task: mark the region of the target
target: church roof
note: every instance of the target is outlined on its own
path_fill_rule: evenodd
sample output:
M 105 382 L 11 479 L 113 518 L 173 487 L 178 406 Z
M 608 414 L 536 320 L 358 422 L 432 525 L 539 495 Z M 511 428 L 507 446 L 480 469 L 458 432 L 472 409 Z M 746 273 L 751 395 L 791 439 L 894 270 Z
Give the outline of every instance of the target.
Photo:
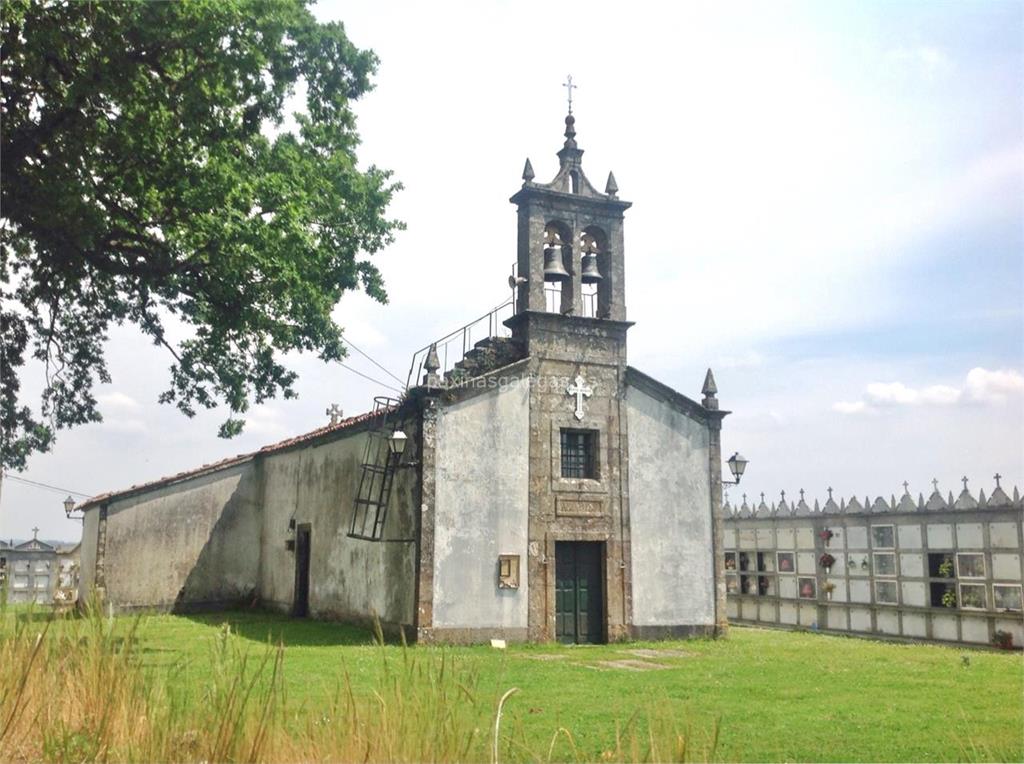
M 38 539 L 32 539 L 13 546 L 14 551 L 50 551 L 55 550 L 55 547 L 45 542 Z
M 248 462 L 256 457 L 285 451 L 304 444 L 323 439 L 327 439 L 339 433 L 367 422 L 392 410 L 388 409 L 382 411 L 368 412 L 344 419 L 336 423 L 315 429 L 303 434 L 262 447 L 256 451 L 240 454 L 148 482 L 133 485 L 124 489 L 103 493 L 89 498 L 78 505 L 77 509 L 87 509 L 114 500 L 215 472 Z
M 626 384 L 634 386 L 656 397 L 667 401 L 686 414 L 701 421 L 707 421 L 710 415 L 723 416 L 729 413 L 724 411 L 711 411 L 696 401 L 690 398 L 648 375 L 631 366 L 627 366 L 626 375 Z

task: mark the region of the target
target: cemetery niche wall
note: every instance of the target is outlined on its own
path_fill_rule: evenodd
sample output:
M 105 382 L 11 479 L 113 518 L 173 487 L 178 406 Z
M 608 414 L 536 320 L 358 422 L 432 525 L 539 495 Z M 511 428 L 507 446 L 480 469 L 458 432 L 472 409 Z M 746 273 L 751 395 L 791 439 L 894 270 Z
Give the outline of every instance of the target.
M 1024 538 L 1022 534 L 1023 503 L 1016 487 L 1011 497 L 1001 488 L 998 474 L 992 496 L 970 494 L 966 477 L 959 497 L 943 497 L 935 480 L 930 498 L 912 498 L 905 483 L 902 498 L 835 501 L 829 488 L 826 503 L 809 506 L 801 489 L 799 502 L 788 503 L 782 491 L 780 504 L 748 503 L 745 494 L 738 508 L 725 503 L 724 564 L 729 619 L 739 623 L 850 633 L 882 637 L 1020 648 L 1024 643 L 1024 614 L 1022 610 L 1022 580 L 1024 576 Z

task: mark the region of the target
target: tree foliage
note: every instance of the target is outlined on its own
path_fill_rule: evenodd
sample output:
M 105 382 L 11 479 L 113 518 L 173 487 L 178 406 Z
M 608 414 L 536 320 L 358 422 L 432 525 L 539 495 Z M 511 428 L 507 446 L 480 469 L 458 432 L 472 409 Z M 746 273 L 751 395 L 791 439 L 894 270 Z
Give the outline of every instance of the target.
M 372 52 L 356 49 L 339 23 L 318 23 L 308 9 L 309 0 L 181 0 L 177 2 L 53 2 L 6 0 L 0 5 L 3 115 L 0 197 L 0 431 L 3 465 L 21 469 L 30 453 L 50 447 L 55 429 L 100 420 L 93 387 L 110 381 L 103 350 L 110 324 L 133 323 L 171 354 L 170 385 L 160 398 L 189 415 L 225 402 L 231 411 L 220 435 L 239 433 L 248 405 L 280 394 L 292 398 L 295 375 L 278 360 L 284 351 L 313 351 L 326 361 L 344 356 L 341 331 L 329 315 L 344 291 L 360 288 L 386 302 L 381 275 L 367 257 L 389 243 L 400 224 L 384 215 L 396 186 L 386 170 L 357 168 L 357 136 L 351 102 L 367 91 L 377 62 Z M 33 357 L 46 367 L 45 389 L 35 408 L 25 403 L 18 378 Z M 305 90 L 306 99 L 293 131 L 281 131 L 286 96 Z M 188 338 L 175 343 L 166 330 L 173 322 Z

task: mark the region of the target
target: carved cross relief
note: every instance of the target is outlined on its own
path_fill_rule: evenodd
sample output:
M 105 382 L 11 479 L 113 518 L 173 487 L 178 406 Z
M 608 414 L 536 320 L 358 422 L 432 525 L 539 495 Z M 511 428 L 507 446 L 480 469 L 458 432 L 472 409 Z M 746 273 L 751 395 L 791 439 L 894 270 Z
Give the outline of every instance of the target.
M 582 375 L 578 373 L 574 379 L 574 384 L 569 385 L 566 390 L 566 393 L 571 396 L 575 396 L 575 408 L 574 415 L 577 420 L 582 420 L 584 416 L 583 398 L 592 396 L 593 391 L 591 387 L 587 385 Z

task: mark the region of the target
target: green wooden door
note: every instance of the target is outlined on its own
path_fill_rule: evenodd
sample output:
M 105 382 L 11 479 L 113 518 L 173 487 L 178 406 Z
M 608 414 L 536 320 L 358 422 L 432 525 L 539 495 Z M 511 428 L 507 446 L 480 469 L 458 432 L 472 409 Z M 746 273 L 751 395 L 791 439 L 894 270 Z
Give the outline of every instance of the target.
M 562 643 L 599 643 L 604 641 L 604 607 L 602 565 L 602 554 L 603 544 L 588 542 L 556 542 L 556 637 Z

